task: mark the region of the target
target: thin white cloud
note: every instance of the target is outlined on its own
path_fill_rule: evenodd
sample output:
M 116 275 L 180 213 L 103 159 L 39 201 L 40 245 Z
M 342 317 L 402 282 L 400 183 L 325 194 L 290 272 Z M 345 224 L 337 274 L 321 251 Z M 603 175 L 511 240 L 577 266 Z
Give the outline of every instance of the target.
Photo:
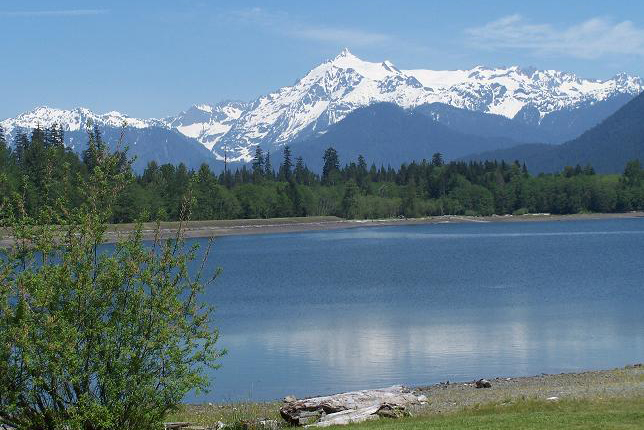
M 385 34 L 361 31 L 362 30 L 336 28 L 330 27 L 301 27 L 292 29 L 291 34 L 298 37 L 324 42 L 331 42 L 344 45 L 360 46 L 379 45 L 390 41 L 392 38 Z
M 0 16 L 9 17 L 59 17 L 80 16 L 99 15 L 109 12 L 105 9 L 70 9 L 68 10 L 50 10 L 28 11 L 0 11 Z
M 644 29 L 638 27 L 631 21 L 616 22 L 608 18 L 597 17 L 563 28 L 557 28 L 550 24 L 538 24 L 530 22 L 520 15 L 510 15 L 488 23 L 480 27 L 470 28 L 465 31 L 469 38 L 470 42 L 479 47 L 492 50 L 515 49 L 527 50 L 536 55 L 568 56 L 585 59 L 596 59 L 608 56 L 621 55 L 631 55 L 644 56 Z
M 258 7 L 235 11 L 231 14 L 234 18 L 251 24 L 260 25 L 265 28 L 295 38 L 301 38 L 321 42 L 333 43 L 345 46 L 367 46 L 382 45 L 392 41 L 392 37 L 387 34 L 375 32 L 371 32 L 353 28 L 345 28 L 329 26 L 312 25 L 297 19 L 285 13 L 274 12 Z

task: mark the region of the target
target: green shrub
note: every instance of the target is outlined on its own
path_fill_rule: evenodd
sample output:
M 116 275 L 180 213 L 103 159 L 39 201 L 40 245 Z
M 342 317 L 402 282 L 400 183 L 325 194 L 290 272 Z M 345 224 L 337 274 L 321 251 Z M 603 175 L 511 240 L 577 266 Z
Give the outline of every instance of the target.
M 188 264 L 195 256 L 196 248 L 186 249 L 180 232 L 172 241 L 155 240 L 152 244 L 143 244 L 141 226 L 110 250 L 101 247 L 114 200 L 127 181 L 127 170 L 120 170 L 118 157 L 102 153 L 84 189 L 88 202 L 62 217 L 51 216 L 54 210 L 43 210 L 37 218 L 31 218 L 23 211 L 3 212 L 1 220 L 13 235 L 14 245 L 0 252 L 0 422 L 22 429 L 156 429 L 167 412 L 176 408 L 189 390 L 207 388 L 204 369 L 217 367 L 216 361 L 222 353 L 214 347 L 219 333 L 211 327 L 211 309 L 196 302 L 203 287 L 200 275 L 188 274 Z M 189 204 L 185 201 L 181 219 L 187 219 Z M 13 207 L 22 207 L 19 200 Z

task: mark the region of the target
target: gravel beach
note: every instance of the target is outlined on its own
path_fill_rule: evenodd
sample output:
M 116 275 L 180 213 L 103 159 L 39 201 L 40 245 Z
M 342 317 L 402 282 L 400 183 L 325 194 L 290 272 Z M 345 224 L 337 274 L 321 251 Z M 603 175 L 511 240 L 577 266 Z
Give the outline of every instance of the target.
M 644 365 L 637 364 L 611 370 L 590 371 L 578 373 L 547 374 L 525 377 L 497 377 L 489 380 L 491 388 L 476 388 L 476 381 L 440 383 L 435 385 L 414 387 L 409 389 L 418 396 L 424 395 L 428 398 L 425 404 L 410 407 L 409 412 L 414 416 L 429 416 L 459 411 L 477 406 L 494 405 L 509 405 L 521 400 L 535 400 L 556 402 L 560 400 L 581 400 L 598 401 L 614 399 L 632 399 L 644 408 Z M 279 410 L 283 403 L 277 400 L 272 402 L 251 402 L 208 404 L 187 404 L 171 418 L 177 421 L 188 421 L 208 425 L 219 421 L 232 422 L 240 419 L 250 421 L 264 419 L 270 419 L 282 423 Z
M 479 404 L 510 402 L 517 399 L 535 399 L 555 401 L 559 399 L 596 399 L 614 397 L 641 397 L 644 405 L 644 365 L 638 364 L 618 369 L 577 373 L 547 374 L 527 377 L 509 378 L 498 377 L 490 380 L 491 388 L 475 388 L 475 382 L 442 383 L 430 386 L 413 388 L 415 393 L 425 395 L 428 399 L 427 404 L 416 408 L 428 413 L 447 412 Z

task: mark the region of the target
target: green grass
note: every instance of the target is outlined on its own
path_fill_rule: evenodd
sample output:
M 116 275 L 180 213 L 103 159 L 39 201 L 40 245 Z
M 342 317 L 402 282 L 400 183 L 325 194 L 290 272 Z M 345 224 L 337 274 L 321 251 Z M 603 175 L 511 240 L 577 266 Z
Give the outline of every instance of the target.
M 344 430 L 405 430 L 438 429 L 444 430 L 457 429 L 506 429 L 547 430 L 570 429 L 601 429 L 640 430 L 644 429 L 644 397 L 582 400 L 562 400 L 554 402 L 542 400 L 509 400 L 502 403 L 479 405 L 448 413 L 436 413 L 417 410 L 414 417 L 398 419 L 381 419 L 353 425 L 333 427 Z M 215 426 L 219 420 L 226 423 L 251 422 L 260 419 L 273 419 L 282 422 L 278 412 L 281 403 L 239 403 L 223 405 L 186 405 L 178 412 L 168 417 L 166 421 L 185 421 L 207 426 Z
M 565 400 L 554 402 L 531 400 L 522 400 L 514 403 L 479 406 L 445 414 L 435 414 L 395 420 L 380 420 L 343 427 L 348 430 L 355 429 L 363 430 L 378 429 L 414 430 L 419 429 L 523 429 L 531 430 L 541 429 L 545 430 L 568 429 L 644 429 L 644 396 L 626 399 L 586 400 Z
M 246 402 L 244 403 L 214 404 L 212 405 L 184 405 L 176 412 L 168 416 L 164 421 L 171 422 L 189 422 L 201 425 L 215 427 L 217 422 L 234 423 L 244 421 L 254 421 L 263 419 L 282 420 L 279 414 L 279 409 L 282 403 L 260 403 Z

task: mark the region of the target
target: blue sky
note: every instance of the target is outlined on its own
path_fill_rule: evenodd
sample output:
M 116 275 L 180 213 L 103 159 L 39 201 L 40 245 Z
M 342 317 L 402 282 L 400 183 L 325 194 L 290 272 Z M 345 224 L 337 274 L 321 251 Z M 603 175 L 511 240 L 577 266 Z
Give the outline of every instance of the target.
M 0 39 L 3 43 L 0 64 L 0 118 L 10 117 L 39 105 L 66 108 L 85 106 L 100 112 L 118 110 L 137 117 L 159 117 L 174 114 L 196 103 L 211 103 L 226 99 L 249 100 L 285 85 L 290 84 L 324 59 L 335 57 L 344 46 L 363 59 L 377 61 L 388 59 L 400 68 L 457 69 L 481 64 L 491 66 L 516 65 L 567 70 L 588 78 L 608 78 L 621 71 L 644 76 L 644 1 L 484 1 L 347 1 L 328 0 L 308 1 L 122 1 L 60 0 L 54 1 L 4 0 L 0 4 Z

